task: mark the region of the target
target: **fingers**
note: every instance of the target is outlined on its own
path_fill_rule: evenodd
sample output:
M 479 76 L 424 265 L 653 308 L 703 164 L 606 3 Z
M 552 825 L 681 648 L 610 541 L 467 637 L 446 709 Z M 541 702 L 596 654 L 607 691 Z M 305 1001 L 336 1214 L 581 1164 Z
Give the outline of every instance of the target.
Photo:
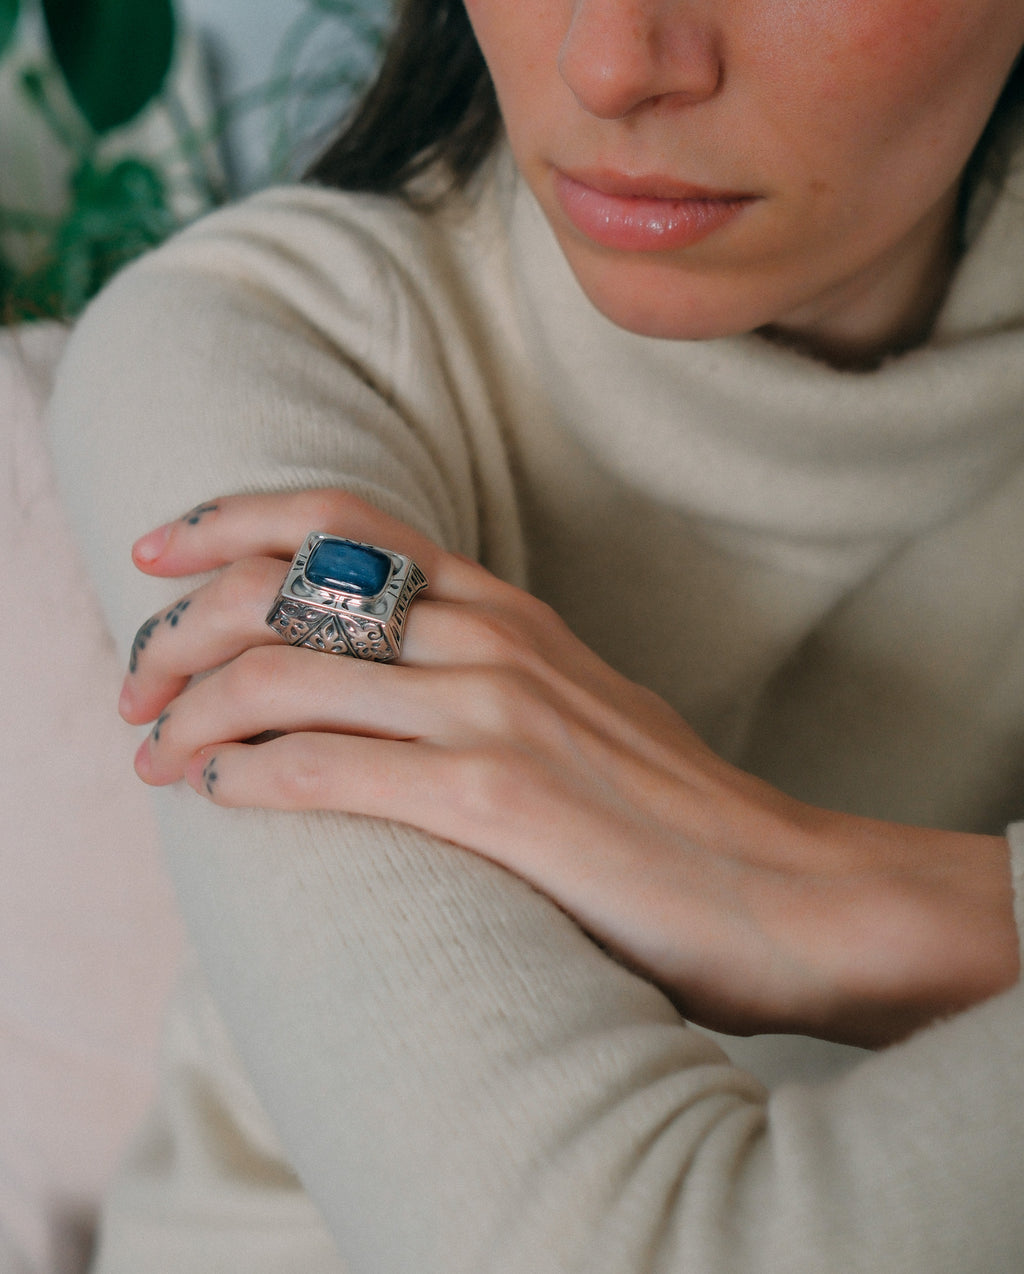
M 459 600 L 476 594 L 494 578 L 475 562 L 446 552 L 406 524 L 383 513 L 357 497 L 337 489 L 318 489 L 298 492 L 227 496 L 204 502 L 177 520 L 144 535 L 133 547 L 133 559 L 138 568 L 153 576 L 172 577 L 209 571 L 246 557 L 269 557 L 288 563 L 311 530 L 317 530 L 390 549 L 412 557 L 427 575 L 433 595 Z
M 149 736 L 136 755 L 136 770 L 145 781 L 158 786 L 180 780 L 194 754 L 215 745 L 286 733 L 320 732 L 397 740 L 416 740 L 456 753 L 506 748 L 509 755 L 540 756 L 552 753 L 558 760 L 567 748 L 577 759 L 598 746 L 598 737 L 563 704 L 552 701 L 546 685 L 524 670 L 438 663 L 431 667 L 385 664 L 323 654 L 318 651 L 275 643 L 246 649 L 210 675 L 191 684 L 161 710 Z
M 144 622 L 135 637 L 118 707 L 124 719 L 135 725 L 155 720 L 193 677 L 217 669 L 252 648 L 283 644 L 279 634 L 266 625 L 266 616 L 282 584 L 285 572 L 279 559 L 264 557 L 241 560 L 224 568 L 207 583 Z M 417 599 L 409 613 L 401 662 L 428 667 L 465 663 L 497 662 L 501 650 L 494 626 L 467 605 Z M 315 683 L 328 684 L 319 661 L 338 658 L 318 653 L 308 673 Z
M 645 755 L 659 750 L 651 733 L 652 710 L 637 687 L 630 686 L 577 641 L 551 610 L 530 596 L 494 580 L 500 604 L 416 600 L 409 612 L 401 663 L 407 667 L 461 669 L 470 675 L 459 680 L 457 692 L 446 686 L 437 707 L 449 715 L 460 714 L 467 726 L 500 719 L 509 738 L 522 731 L 527 717 L 543 735 L 553 716 L 587 721 L 598 734 L 631 739 Z M 194 677 L 218 669 L 250 650 L 283 645 L 280 636 L 268 627 L 265 619 L 285 575 L 283 564 L 277 557 L 254 557 L 230 564 L 199 588 L 142 624 L 135 641 L 119 704 L 124 718 L 135 725 L 161 718 Z M 302 720 L 250 712 L 251 706 L 264 703 L 265 687 L 246 681 L 247 715 L 225 716 L 218 727 L 211 717 L 204 723 L 209 733 L 190 736 L 194 749 L 224 738 L 245 738 L 271 730 L 302 728 Z M 331 686 L 342 685 L 334 656 L 311 651 L 312 661 L 294 665 L 321 696 Z M 665 735 L 674 745 L 680 722 L 670 713 Z M 323 716 L 324 728 L 346 729 L 345 703 L 333 726 Z M 384 721 L 383 732 L 409 729 Z M 639 730 L 631 720 L 637 714 L 647 726 Z M 153 781 L 170 781 L 165 769 Z M 180 755 L 172 768 L 180 776 Z M 305 702 L 297 692 L 293 702 Z
M 283 577 L 281 562 L 271 558 L 253 558 L 230 566 L 207 583 L 149 619 L 139 629 L 134 640 L 119 705 L 122 717 L 134 725 L 154 719 L 194 675 L 216 668 L 249 647 L 271 644 L 280 640 L 265 623 L 265 617 Z
M 539 863 L 549 861 L 552 838 L 558 841 L 560 830 L 547 815 L 555 812 L 549 791 L 541 790 L 531 772 L 541 769 L 534 758 L 519 758 L 504 749 L 439 746 L 426 739 L 398 740 L 312 732 L 295 732 L 257 743 L 228 742 L 207 747 L 190 758 L 184 777 L 196 792 L 219 806 L 286 810 L 330 810 L 403 822 L 504 863 L 528 878 L 541 878 Z M 582 839 L 594 842 L 608 827 L 608 819 L 590 809 L 582 820 L 594 824 Z M 533 796 L 535 826 L 522 818 L 526 792 Z
M 413 530 L 345 492 L 331 489 L 293 493 L 231 496 L 204 502 L 177 521 L 152 532 L 134 546 L 135 561 L 148 572 L 171 577 L 217 569 L 221 572 L 207 584 L 143 623 L 134 642 L 121 699 L 122 716 L 133 724 L 153 720 L 194 675 L 215 668 L 250 646 L 267 644 L 278 639 L 265 625 L 265 616 L 282 583 L 287 563 L 313 526 L 413 555 L 430 580 L 426 594 L 412 606 L 403 655 L 404 662 L 517 662 L 530 658 L 535 665 L 556 659 L 567 635 L 549 608 L 469 560 L 445 552 Z M 443 632 L 425 616 L 426 599 L 457 604 L 461 610 Z M 569 652 L 567 666 L 579 666 L 578 652 Z
M 226 496 L 203 502 L 177 520 L 144 535 L 133 547 L 133 557 L 139 567 L 155 575 L 176 575 L 211 569 L 246 556 L 272 556 L 289 561 L 310 530 L 322 530 L 356 539 L 366 539 L 371 532 L 390 534 L 394 542 L 386 546 L 411 555 L 414 547 L 422 552 L 430 542 L 401 523 L 377 511 L 359 499 L 337 490 L 326 489 L 297 492 Z
M 180 780 L 191 758 L 204 747 L 223 742 L 248 740 L 266 734 L 306 732 L 343 733 L 377 738 L 410 739 L 438 733 L 444 716 L 437 706 L 439 697 L 429 684 L 432 673 L 348 658 L 326 656 L 319 652 L 277 644 L 249 649 L 212 675 L 193 684 L 161 712 L 149 736 L 136 755 L 136 770 L 145 781 L 158 786 Z
M 442 756 L 419 744 L 388 739 L 371 739 L 335 734 L 290 734 L 258 744 L 227 743 L 204 749 L 188 762 L 186 781 L 201 795 L 219 805 L 288 810 L 325 809 L 396 819 L 444 835 L 443 786 L 436 779 Z
M 680 721 L 662 702 L 628 683 L 579 642 L 551 608 L 466 559 L 445 552 L 408 527 L 342 491 L 322 490 L 213 499 L 136 543 L 135 560 L 151 574 L 173 576 L 217 569 L 208 582 L 144 623 L 136 638 L 121 698 L 121 713 L 130 723 L 156 722 L 151 738 L 140 750 L 137 767 L 147 782 L 164 783 L 180 779 L 191 756 L 206 746 L 276 733 L 352 733 L 387 739 L 429 738 L 438 732 L 457 747 L 479 732 L 553 750 L 580 724 L 589 738 L 619 739 L 662 767 L 678 752 Z M 371 665 L 314 651 L 290 650 L 265 621 L 294 550 L 314 527 L 412 555 L 429 576 L 430 588 L 410 606 L 400 667 Z M 402 674 L 402 668 L 451 672 L 453 679 L 414 683 Z M 370 683 L 376 688 L 371 703 L 357 697 Z M 191 688 L 188 683 L 199 674 L 213 674 Z

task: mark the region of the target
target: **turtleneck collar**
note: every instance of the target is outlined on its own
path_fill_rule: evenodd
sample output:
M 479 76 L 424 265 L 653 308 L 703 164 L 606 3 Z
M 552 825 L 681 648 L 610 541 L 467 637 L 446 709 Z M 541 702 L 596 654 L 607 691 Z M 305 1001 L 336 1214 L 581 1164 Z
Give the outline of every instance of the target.
M 1019 153 L 1002 189 L 976 218 L 972 235 L 930 342 L 869 372 L 840 371 L 752 335 L 703 342 L 650 339 L 620 330 L 596 311 L 579 287 L 526 184 L 508 175 L 506 214 L 523 332 L 561 426 L 573 432 L 592 455 L 635 487 L 692 516 L 704 532 L 738 552 L 779 560 L 795 570 L 864 572 L 904 541 L 953 516 L 997 483 L 1009 465 L 1024 457 L 1024 170 Z

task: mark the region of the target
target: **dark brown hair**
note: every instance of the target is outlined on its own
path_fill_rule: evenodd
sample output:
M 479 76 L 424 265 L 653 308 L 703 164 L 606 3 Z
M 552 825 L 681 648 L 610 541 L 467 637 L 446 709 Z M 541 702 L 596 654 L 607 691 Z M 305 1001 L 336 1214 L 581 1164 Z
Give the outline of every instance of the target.
M 1000 127 L 1010 114 L 1019 116 L 1024 108 L 1024 53 L 1018 57 L 986 126 L 966 166 L 961 191 L 961 212 L 965 211 L 976 182 L 987 170 L 997 183 L 1001 183 L 1011 157 L 1010 150 L 1015 140 Z
M 310 180 L 343 189 L 411 197 L 410 187 L 424 171 L 439 164 L 448 174 L 447 190 L 463 188 L 491 150 L 501 130 L 501 118 L 493 85 L 461 0 L 402 0 L 377 76 L 337 136 L 306 174 Z M 968 166 L 964 186 L 964 203 L 988 156 L 1001 119 L 1009 112 L 1024 105 L 1024 58 L 1019 58 Z
M 502 126 L 494 88 L 461 0 L 403 0 L 377 76 L 336 139 L 308 171 L 310 180 L 342 189 L 408 196 L 410 185 L 425 170 L 439 163 L 447 169 L 453 189 L 463 187 L 492 149 Z

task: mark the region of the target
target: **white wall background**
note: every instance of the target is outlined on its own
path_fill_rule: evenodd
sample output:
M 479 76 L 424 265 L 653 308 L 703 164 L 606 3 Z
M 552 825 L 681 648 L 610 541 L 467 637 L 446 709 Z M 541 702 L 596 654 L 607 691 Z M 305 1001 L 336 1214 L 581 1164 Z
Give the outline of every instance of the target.
M 286 35 L 311 8 L 310 0 L 178 0 L 181 9 L 207 43 L 212 55 L 218 90 L 222 96 L 231 101 L 267 85 L 273 74 L 275 58 Z M 268 145 L 268 123 L 266 113 L 254 108 L 245 112 L 230 134 L 238 178 L 244 188 L 264 179 Z M 340 98 L 336 105 L 328 98 L 312 113 L 311 126 L 332 124 L 344 106 Z M 363 12 L 387 13 L 388 0 L 361 0 Z M 331 39 L 327 43 L 337 49 L 340 27 L 332 22 L 326 26 Z M 330 47 L 323 48 L 319 66 L 329 65 Z M 307 62 L 316 65 L 316 48 L 307 51 Z
M 302 0 L 179 0 L 182 9 L 195 26 L 209 36 L 222 60 L 228 86 L 234 91 L 262 82 L 270 72 L 273 58 L 285 30 L 308 7 Z

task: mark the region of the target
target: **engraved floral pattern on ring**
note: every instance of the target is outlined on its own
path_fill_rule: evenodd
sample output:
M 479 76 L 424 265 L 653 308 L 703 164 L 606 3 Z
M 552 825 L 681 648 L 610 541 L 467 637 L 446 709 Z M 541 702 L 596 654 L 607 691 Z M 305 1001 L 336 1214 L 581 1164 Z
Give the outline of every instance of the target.
M 320 532 L 312 532 L 298 551 L 265 622 L 290 644 L 305 646 L 325 653 L 346 655 L 379 662 L 392 662 L 399 659 L 404 626 L 412 599 L 428 584 L 424 573 L 411 559 L 399 553 Z M 320 566 L 311 567 L 311 559 Z

